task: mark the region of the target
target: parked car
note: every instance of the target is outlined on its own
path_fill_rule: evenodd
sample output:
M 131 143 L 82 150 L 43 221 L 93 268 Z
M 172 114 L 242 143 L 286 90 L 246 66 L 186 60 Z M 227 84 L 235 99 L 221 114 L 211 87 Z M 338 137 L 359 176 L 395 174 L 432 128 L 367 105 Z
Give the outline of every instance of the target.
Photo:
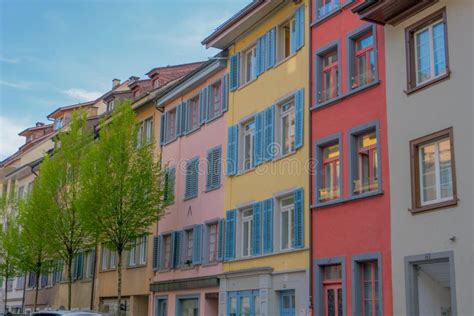
M 31 315 L 46 316 L 58 316 L 62 315 L 73 316 L 101 316 L 102 314 L 96 312 L 90 311 L 54 311 L 46 310 L 44 311 L 40 311 L 32 313 Z

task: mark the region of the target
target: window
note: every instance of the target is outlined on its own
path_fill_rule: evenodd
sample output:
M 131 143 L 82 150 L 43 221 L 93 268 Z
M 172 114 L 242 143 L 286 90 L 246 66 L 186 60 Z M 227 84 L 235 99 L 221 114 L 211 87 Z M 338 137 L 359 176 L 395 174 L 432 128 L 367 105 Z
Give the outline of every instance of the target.
M 172 260 L 171 253 L 172 244 L 171 243 L 171 235 L 166 235 L 164 236 L 163 237 L 163 263 L 162 267 L 166 270 L 171 269 Z
M 28 288 L 35 288 L 36 284 L 36 273 L 32 272 L 31 271 L 28 275 Z
M 199 127 L 200 125 L 200 107 L 199 96 L 196 96 L 188 101 L 188 107 L 187 116 L 188 114 L 186 131 L 189 132 L 193 131 Z
M 316 95 L 315 97 L 317 105 L 320 105 L 335 99 L 341 95 L 341 86 L 340 82 L 341 80 L 340 63 L 339 65 L 340 57 L 339 42 L 336 42 L 319 49 L 316 53 L 315 67 Z
M 197 298 L 178 298 L 177 303 L 177 311 L 176 315 L 183 316 L 198 316 L 199 314 L 199 299 Z
M 94 276 L 95 266 L 95 250 L 90 250 L 85 253 L 85 269 L 84 267 L 85 275 L 86 279 L 89 279 L 93 277 Z M 55 277 L 54 276 L 55 270 L 53 270 L 53 282 Z
M 379 125 L 378 120 L 374 122 L 360 126 L 350 130 L 349 135 L 350 144 L 349 144 L 351 156 L 349 168 L 351 180 L 350 185 L 350 196 L 378 193 L 381 193 L 380 180 L 380 158 Z
M 116 251 L 113 251 L 108 248 L 104 245 L 102 245 L 101 258 L 101 269 L 102 271 L 113 270 L 116 268 Z
M 221 177 L 221 159 L 222 151 L 221 147 L 217 147 L 208 151 L 207 158 L 207 166 L 206 189 L 207 191 L 215 189 L 220 187 Z
M 17 279 L 16 285 L 16 289 L 18 290 L 22 290 L 24 289 L 25 281 L 25 275 L 20 275 Z
M 405 257 L 406 300 L 408 315 L 458 315 L 456 303 L 455 270 L 454 259 L 454 255 L 452 251 L 437 253 L 431 253 L 413 256 Z
M 281 242 L 281 250 L 286 250 L 292 248 L 294 236 L 294 200 L 293 195 L 289 197 L 283 198 L 279 201 L 280 203 L 280 220 Z
M 14 278 L 8 278 L 7 281 L 7 291 L 13 291 L 13 288 Z M 46 277 L 48 276 L 46 273 Z
M 57 130 L 61 128 L 62 128 L 63 124 L 63 118 L 57 118 L 56 120 L 55 118 L 54 125 L 55 130 Z
M 251 255 L 252 253 L 252 234 L 253 214 L 253 210 L 254 209 L 250 208 L 242 211 L 242 255 L 243 257 L 247 257 Z
M 377 63 L 375 51 L 375 38 L 374 34 L 376 29 L 374 25 L 369 25 L 349 36 L 349 40 L 351 59 L 349 67 L 350 89 L 355 89 L 366 85 L 377 80 L 377 68 L 376 63 Z
M 144 121 L 144 138 L 147 144 L 148 144 L 152 143 L 153 139 L 153 118 L 149 118 Z
M 434 133 L 410 142 L 411 153 L 412 185 L 412 212 L 420 211 L 440 207 L 454 205 L 457 203 L 457 198 L 455 176 L 454 149 L 453 144 L 453 130 L 450 128 L 445 130 Z
M 249 290 L 251 291 L 228 292 L 228 302 L 227 300 L 228 308 L 228 316 L 247 316 L 251 315 L 260 316 L 260 298 L 258 290 Z
M 295 151 L 295 113 L 294 98 L 292 100 L 281 105 L 280 110 L 280 116 L 281 134 L 280 138 L 281 144 L 281 154 L 284 155 Z
M 198 196 L 198 191 L 199 169 L 199 157 L 197 157 L 187 162 L 186 168 L 185 191 L 185 199 L 190 199 Z
M 131 243 L 131 247 L 129 251 L 128 261 L 128 265 L 131 267 L 138 266 L 146 264 L 146 248 L 147 238 L 148 237 L 145 236 L 138 238 Z
M 318 18 L 322 18 L 332 13 L 339 8 L 339 0 L 317 0 L 317 16 Z
M 176 137 L 176 124 L 177 120 L 176 108 L 167 112 L 167 125 L 166 138 L 166 142 L 169 142 L 175 139 Z
M 222 111 L 222 87 L 221 80 L 218 81 L 210 86 L 210 102 L 208 112 L 208 120 L 210 120 L 220 115 Z
M 107 102 L 106 111 L 108 112 L 112 112 L 114 110 L 115 100 L 113 99 Z
M 190 230 L 185 231 L 185 241 L 184 256 L 183 261 L 186 265 L 190 266 L 192 264 L 193 258 L 193 254 L 194 236 L 194 232 L 192 229 Z
M 164 193 L 164 198 L 168 203 L 172 203 L 174 202 L 175 190 L 176 168 L 175 167 L 171 167 L 166 169 L 165 180 L 165 185 L 166 189 Z
M 330 265 L 324 266 L 323 271 L 323 291 L 324 301 L 323 299 L 324 306 L 325 316 L 343 316 L 342 289 L 342 278 L 341 265 L 339 264 L 337 265 Z
M 159 79 L 157 79 L 153 81 L 153 88 L 155 88 L 155 89 L 159 87 L 160 86 L 160 82 Z
M 447 30 L 446 11 L 443 9 L 408 27 L 406 30 L 406 36 L 408 43 L 407 48 L 408 92 L 414 89 L 447 77 L 449 74 L 448 45 L 447 40 Z
M 362 315 L 367 316 L 375 316 L 380 315 L 380 304 L 378 286 L 378 264 L 375 260 L 375 262 L 368 262 L 360 264 L 361 282 L 360 284 L 362 296 Z
M 278 39 L 279 37 L 278 46 L 278 59 L 283 60 L 291 55 L 291 47 L 293 39 L 293 36 L 295 36 L 296 22 L 295 18 L 293 16 L 291 19 L 279 26 L 278 33 Z
M 156 302 L 156 316 L 167 316 L 167 310 L 168 302 L 166 298 L 158 298 Z
M 296 315 L 295 302 L 295 291 L 293 290 L 286 290 L 280 292 L 280 315 L 283 316 L 294 316 Z
M 247 170 L 253 167 L 254 163 L 253 159 L 254 155 L 253 151 L 254 149 L 254 139 L 255 125 L 255 121 L 251 119 L 251 121 L 243 125 L 243 145 L 242 170 Z
M 256 45 L 254 45 L 242 53 L 242 70 L 241 72 L 243 76 L 242 81 L 243 85 L 244 84 L 253 80 L 256 78 L 257 70 L 257 65 L 256 61 L 257 57 L 256 50 Z
M 323 157 L 322 164 L 322 181 L 323 187 L 319 191 L 319 197 L 320 201 L 324 201 L 331 200 L 339 198 L 340 194 L 340 190 L 339 186 L 340 180 L 340 159 L 339 144 L 334 144 L 324 148 L 322 156 Z
M 217 222 L 212 224 L 208 225 L 208 232 L 209 236 L 208 237 L 208 262 L 212 263 L 217 261 L 218 251 L 218 226 Z

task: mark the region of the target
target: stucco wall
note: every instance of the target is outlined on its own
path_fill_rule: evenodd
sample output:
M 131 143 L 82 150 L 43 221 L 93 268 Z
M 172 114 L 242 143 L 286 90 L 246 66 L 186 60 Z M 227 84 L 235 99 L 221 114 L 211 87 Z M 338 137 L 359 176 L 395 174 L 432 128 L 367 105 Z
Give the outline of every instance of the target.
M 405 291 L 405 274 L 403 262 L 405 256 L 450 250 L 454 251 L 455 274 L 458 315 L 470 315 L 474 314 L 473 305 L 474 264 L 473 237 L 474 210 L 473 196 L 474 162 L 473 151 L 473 39 L 472 35 L 474 3 L 470 0 L 443 0 L 396 26 L 386 26 L 387 73 L 391 74 L 387 78 L 388 126 L 391 181 L 392 262 L 393 274 L 394 315 L 402 315 L 406 314 Z M 458 196 L 458 206 L 412 215 L 408 210 L 411 206 L 409 141 L 449 127 L 453 127 Z M 443 7 L 447 9 L 448 41 L 449 57 L 451 72 L 450 78 L 425 89 L 409 95 L 405 95 L 406 83 L 405 28 Z M 455 241 L 451 241 L 450 237 L 456 237 Z

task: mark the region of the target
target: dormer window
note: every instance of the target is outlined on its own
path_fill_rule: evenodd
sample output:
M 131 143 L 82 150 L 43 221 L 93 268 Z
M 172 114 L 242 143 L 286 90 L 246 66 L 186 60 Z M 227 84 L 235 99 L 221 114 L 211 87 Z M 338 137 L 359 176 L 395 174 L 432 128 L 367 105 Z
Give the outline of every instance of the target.
M 54 122 L 55 130 L 61 129 L 59 128 L 62 128 L 63 124 L 63 118 L 58 118 L 57 120 L 56 118 Z
M 160 85 L 159 79 L 157 79 L 153 81 L 153 88 L 158 88 Z
M 113 98 L 111 101 L 107 102 L 107 112 L 112 112 L 114 109 L 114 105 L 115 101 Z

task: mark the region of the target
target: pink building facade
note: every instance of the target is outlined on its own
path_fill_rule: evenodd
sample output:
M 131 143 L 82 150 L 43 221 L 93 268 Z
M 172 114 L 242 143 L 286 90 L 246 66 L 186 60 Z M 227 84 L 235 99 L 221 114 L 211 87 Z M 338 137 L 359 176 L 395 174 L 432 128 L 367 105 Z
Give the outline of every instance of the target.
M 222 186 L 223 178 L 223 163 L 225 155 L 227 96 L 228 89 L 225 60 L 211 60 L 181 79 L 156 97 L 156 107 L 162 112 L 160 138 L 163 167 L 167 169 L 168 197 L 172 203 L 168 208 L 166 214 L 157 225 L 153 242 L 153 276 L 150 287 L 152 293 L 149 314 L 157 316 L 180 315 L 205 315 L 212 316 L 218 314 L 219 275 L 222 269 L 224 227 L 223 223 L 224 193 Z

